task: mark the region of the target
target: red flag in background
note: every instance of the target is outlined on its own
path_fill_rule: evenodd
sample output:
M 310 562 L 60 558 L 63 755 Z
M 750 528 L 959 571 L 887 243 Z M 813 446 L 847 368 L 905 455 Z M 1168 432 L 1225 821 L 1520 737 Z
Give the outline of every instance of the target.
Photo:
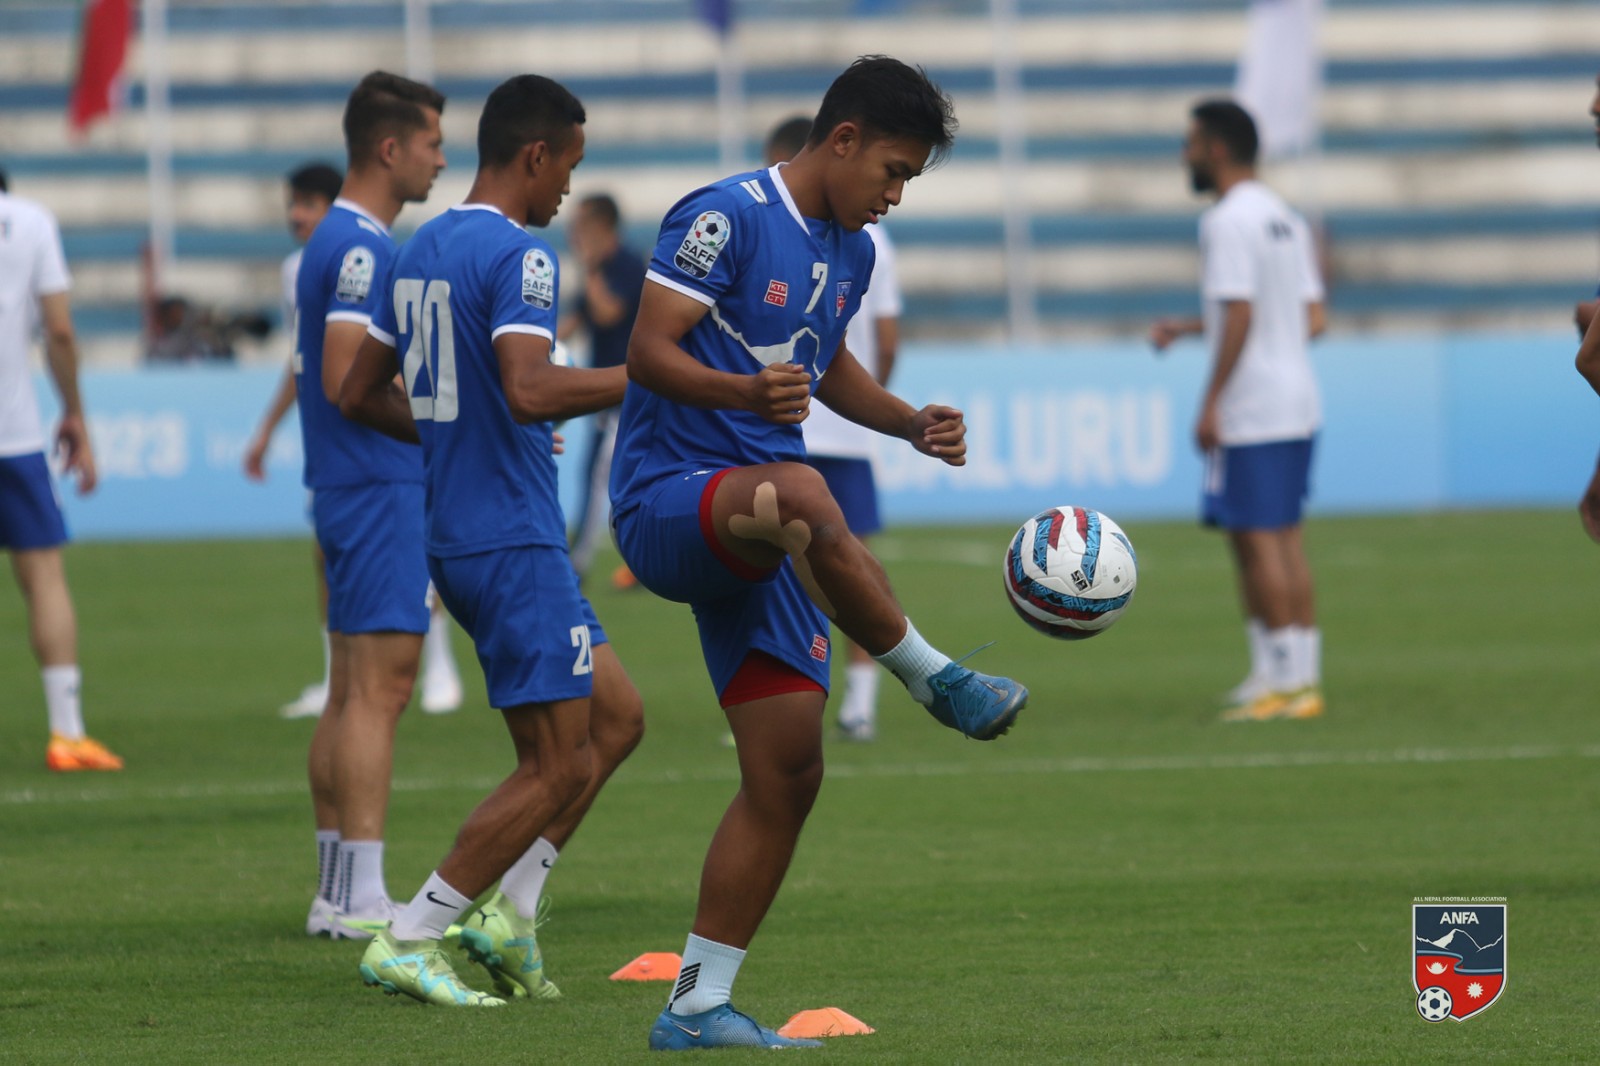
M 72 130 L 80 136 L 98 118 L 108 115 L 118 103 L 118 84 L 125 61 L 132 29 L 134 0 L 85 0 L 80 66 L 70 95 L 69 120 Z

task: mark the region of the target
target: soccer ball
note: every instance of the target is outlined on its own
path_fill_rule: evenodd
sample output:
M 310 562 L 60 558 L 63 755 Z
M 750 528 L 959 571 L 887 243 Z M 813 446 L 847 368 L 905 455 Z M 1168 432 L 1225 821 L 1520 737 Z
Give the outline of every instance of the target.
M 1447 990 L 1440 986 L 1431 986 L 1420 993 L 1417 1002 L 1417 1007 L 1422 1018 L 1430 1022 L 1440 1022 L 1450 1016 L 1452 1008 L 1452 1000 Z
M 1137 580 L 1137 558 L 1130 541 L 1116 522 L 1093 510 L 1069 506 L 1048 509 L 1025 522 L 1014 536 L 1004 558 L 1004 581 L 1009 602 L 1018 615 L 1036 630 L 1058 639 L 1087 639 L 1108 628 L 1124 612 L 1134 593 Z

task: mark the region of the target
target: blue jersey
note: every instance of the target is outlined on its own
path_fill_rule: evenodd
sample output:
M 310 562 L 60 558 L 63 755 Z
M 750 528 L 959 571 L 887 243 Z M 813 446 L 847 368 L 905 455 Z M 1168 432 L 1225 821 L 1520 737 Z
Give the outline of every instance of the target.
M 349 200 L 337 199 L 304 248 L 296 284 L 296 344 L 292 360 L 305 456 L 304 484 L 312 490 L 387 482 L 421 482 L 422 464 L 416 449 L 344 417 L 325 395 L 323 385 L 323 344 L 327 323 L 344 321 L 367 325 L 382 298 L 382 280 L 394 255 L 395 243 L 386 227 Z
M 865 293 L 876 255 L 869 235 L 801 216 L 776 168 L 730 177 L 686 196 L 666 215 L 647 275 L 647 284 L 661 284 L 705 304 L 710 310 L 680 342 L 690 355 L 718 371 L 752 375 L 775 363 L 799 363 L 813 376 L 813 390 L 826 372 Z M 641 493 L 664 477 L 685 472 L 804 459 L 805 449 L 800 426 L 773 424 L 745 411 L 704 409 L 677 403 L 630 382 L 623 407 L 612 470 L 612 505 L 620 511 L 635 506 Z
M 488 205 L 459 205 L 423 225 L 401 250 L 390 274 L 389 298 L 376 311 L 368 332 L 396 349 L 426 465 L 427 553 L 443 558 L 527 545 L 566 547 L 566 524 L 559 502 L 550 423 L 517 424 L 508 406 L 492 338 L 514 332 L 555 339 L 558 261 L 550 246 Z

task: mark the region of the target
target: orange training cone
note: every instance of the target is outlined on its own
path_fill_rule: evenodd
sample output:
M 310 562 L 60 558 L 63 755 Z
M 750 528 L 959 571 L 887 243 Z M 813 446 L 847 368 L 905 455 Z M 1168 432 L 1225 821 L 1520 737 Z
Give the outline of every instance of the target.
M 641 955 L 609 976 L 611 980 L 652 981 L 671 981 L 677 979 L 682 963 L 681 955 L 670 952 L 654 952 Z
M 875 1029 L 841 1009 L 832 1007 L 800 1011 L 777 1031 L 780 1035 L 791 1038 L 820 1038 L 855 1035 L 864 1035 L 874 1033 Z

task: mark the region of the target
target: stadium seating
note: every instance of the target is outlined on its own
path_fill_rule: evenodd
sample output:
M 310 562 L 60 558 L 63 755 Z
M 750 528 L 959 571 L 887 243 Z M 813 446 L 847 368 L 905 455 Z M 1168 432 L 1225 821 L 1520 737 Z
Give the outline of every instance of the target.
M 1598 63 L 1581 43 L 1600 39 L 1600 10 L 1574 4 L 1328 0 L 1324 151 L 1316 158 L 1272 163 L 1267 177 L 1324 225 L 1337 329 L 1558 326 L 1595 279 L 1600 171 L 1586 111 Z M 1198 96 L 1228 91 L 1244 33 L 1241 2 L 1151 0 L 1021 3 L 1029 165 L 1021 183 L 1032 214 L 1033 270 L 1044 329 L 1053 338 L 1137 332 L 1153 315 L 1195 308 L 1194 199 L 1177 157 L 1187 106 Z M 307 158 L 341 161 L 338 113 L 351 83 L 369 68 L 404 69 L 401 4 L 343 0 L 324 4 L 174 0 L 170 24 L 179 237 L 168 288 L 229 309 L 276 309 L 279 261 L 292 247 L 282 223 L 282 175 Z M 591 147 L 572 192 L 609 191 L 619 198 L 636 244 L 648 245 L 657 219 L 678 195 L 719 175 L 714 69 L 718 42 L 685 0 L 592 0 L 583 4 L 437 1 L 433 8 L 435 81 L 452 99 L 444 120 L 450 164 L 430 203 L 402 215 L 403 232 L 463 195 L 474 164 L 472 128 L 481 99 L 504 76 L 530 69 L 564 79 L 588 104 Z M 955 96 L 964 131 L 947 167 L 915 182 L 889 225 L 900 246 L 910 336 L 973 339 L 1003 335 L 1006 309 L 991 26 L 979 0 L 748 0 L 737 38 L 746 73 L 746 147 L 751 162 L 767 126 L 816 102 L 831 76 L 859 52 L 884 51 L 925 64 Z M 0 6 L 0 160 L 17 192 L 48 202 L 61 217 L 89 353 L 102 364 L 133 361 L 137 348 L 138 257 L 148 211 L 139 49 L 132 54 L 130 106 L 75 145 L 65 132 L 66 85 L 76 57 L 76 9 L 32 1 Z

